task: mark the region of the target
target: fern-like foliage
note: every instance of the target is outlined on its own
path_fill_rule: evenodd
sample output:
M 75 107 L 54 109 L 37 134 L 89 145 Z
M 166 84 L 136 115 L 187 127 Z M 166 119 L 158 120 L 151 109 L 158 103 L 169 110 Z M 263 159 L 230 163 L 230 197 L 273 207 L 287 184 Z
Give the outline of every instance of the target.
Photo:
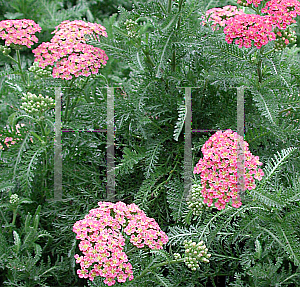
M 178 119 L 175 125 L 174 132 L 174 134 L 173 135 L 175 140 L 178 141 L 178 138 L 183 128 L 185 122 L 186 116 L 186 106 L 184 102 L 182 102 L 182 103 L 178 105 Z
M 170 209 L 172 210 L 171 215 L 172 216 L 174 221 L 178 222 L 182 219 L 183 215 L 187 209 L 186 194 L 185 196 L 183 182 L 181 181 L 177 178 L 175 178 L 168 183 L 166 184 L 167 192 L 167 199 Z

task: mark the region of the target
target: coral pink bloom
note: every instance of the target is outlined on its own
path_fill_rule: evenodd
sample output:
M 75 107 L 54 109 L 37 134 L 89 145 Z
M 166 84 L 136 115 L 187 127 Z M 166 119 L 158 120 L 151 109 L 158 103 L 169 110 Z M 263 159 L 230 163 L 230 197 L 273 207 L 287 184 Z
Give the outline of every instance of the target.
M 296 23 L 295 17 L 300 14 L 300 2 L 296 0 L 272 0 L 267 2 L 265 6 L 261 11 L 263 13 L 267 14 L 273 25 L 277 26 L 279 30 L 280 29 L 284 30 L 289 25 L 293 23 Z
M 246 14 L 241 14 L 229 19 L 226 23 L 226 27 L 224 28 L 225 38 L 226 42 L 230 44 L 234 41 L 236 45 L 239 45 L 239 48 L 244 47 L 250 48 L 252 40 L 257 48 L 261 48 L 262 45 L 267 45 L 268 41 L 275 40 L 276 35 L 272 31 L 272 22 L 269 16 L 265 16 Z
M 37 38 L 34 34 L 37 32 L 41 32 L 41 27 L 32 20 L 24 19 L 21 20 L 6 20 L 0 21 L 0 37 L 4 40 L 6 40 L 4 45 L 8 46 L 11 44 L 26 46 L 29 48 L 35 43 L 39 42 Z
M 204 158 L 199 160 L 194 171 L 195 175 L 200 173 L 201 178 L 203 202 L 210 206 L 214 200 L 217 209 L 223 209 L 228 201 L 229 203 L 232 198 L 232 206 L 237 207 L 241 205 L 238 194 L 237 183 L 237 173 L 239 161 L 237 157 L 238 153 L 238 141 L 243 141 L 243 140 L 237 133 L 233 133 L 230 129 L 224 132 L 219 131 L 211 137 L 208 140 L 202 147 L 202 151 Z M 255 175 L 255 179 L 261 180 L 263 173 L 261 169 L 257 170 L 257 166 L 261 165 L 258 157 L 254 157 L 248 149 L 248 144 L 244 142 L 244 158 L 245 162 L 244 167 L 244 175 L 245 183 L 244 188 L 250 190 L 256 187 L 255 186 L 253 175 Z M 211 163 L 207 166 L 207 157 L 210 158 Z M 221 144 L 224 148 L 219 148 Z M 211 188 L 206 189 L 206 185 Z M 218 166 L 216 169 L 216 163 Z
M 79 243 L 79 248 L 82 252 L 84 256 L 75 255 L 76 262 L 80 264 L 82 270 L 77 272 L 79 276 L 93 281 L 96 276 L 105 277 L 104 283 L 109 286 L 115 284 L 115 278 L 120 282 L 126 282 L 126 279 L 133 280 L 132 267 L 128 260 L 127 255 L 122 251 L 125 244 L 125 240 L 123 236 L 123 232 L 134 232 L 131 236 L 132 243 L 139 248 L 147 246 L 152 249 L 162 249 L 162 246 L 167 243 L 168 239 L 167 235 L 162 231 L 154 219 L 148 218 L 145 213 L 134 204 L 126 206 L 126 204 L 120 202 L 115 204 L 104 202 L 98 202 L 99 207 L 95 209 L 90 210 L 89 214 L 82 220 L 75 223 L 72 230 L 77 234 L 77 238 L 81 239 L 80 234 L 87 232 L 88 236 L 83 236 L 86 238 Z M 91 267 L 93 268 L 89 273 L 84 271 Z M 120 225 L 119 222 L 123 222 L 124 228 Z M 135 229 L 130 230 L 130 227 Z
M 86 40 L 85 35 L 97 34 L 106 37 L 108 37 L 104 27 L 98 24 L 83 22 L 85 21 L 65 21 L 58 25 L 53 33 L 55 34 L 49 43 L 42 43 L 39 47 L 32 51 L 35 55 L 35 61 L 39 63 L 39 67 L 44 68 L 47 66 L 57 66 L 53 68 L 53 78 L 72 79 L 74 75 L 75 77 L 82 76 L 88 77 L 92 74 L 98 73 L 99 69 L 104 67 L 106 65 L 108 58 L 104 51 L 99 48 L 86 44 Z M 47 57 L 50 60 L 45 61 L 46 55 L 44 54 L 48 54 Z M 57 68 L 63 66 L 64 67 L 63 71 Z

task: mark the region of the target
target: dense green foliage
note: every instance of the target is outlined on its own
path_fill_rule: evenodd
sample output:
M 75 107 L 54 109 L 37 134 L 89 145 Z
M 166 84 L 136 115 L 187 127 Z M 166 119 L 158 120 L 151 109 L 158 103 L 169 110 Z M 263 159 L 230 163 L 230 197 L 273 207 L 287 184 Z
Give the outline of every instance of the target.
M 14 0 L 0 2 L 1 19 L 33 19 L 44 29 L 38 37 L 39 43 L 50 40 L 52 31 L 61 21 L 79 19 L 100 23 L 106 27 L 108 37 L 99 41 L 90 38 L 89 43 L 104 50 L 109 58 L 107 66 L 98 74 L 83 80 L 67 81 L 55 81 L 49 76 L 41 77 L 28 70 L 35 58 L 28 48 L 21 50 L 24 76 L 6 56 L 0 55 L 0 133 L 2 137 L 16 136 L 14 128 L 18 122 L 26 125 L 20 129 L 23 140 L 0 151 L 0 222 L 2 227 L 0 235 L 0 286 L 105 286 L 99 277 L 93 282 L 77 278 L 74 255 L 79 249 L 71 226 L 101 201 L 106 200 L 106 134 L 99 132 L 62 132 L 63 176 L 63 201 L 53 201 L 54 179 L 54 109 L 50 110 L 42 117 L 30 116 L 20 108 L 22 93 L 30 92 L 54 97 L 55 86 L 62 85 L 62 129 L 87 130 L 107 129 L 107 93 L 105 87 L 115 87 L 115 123 L 116 201 L 133 202 L 157 221 L 170 238 L 164 251 L 151 251 L 140 250 L 130 255 L 135 277 L 147 268 L 145 277 L 121 285 L 126 286 L 217 286 L 228 286 L 296 286 L 300 280 L 300 204 L 300 128 L 300 84 L 299 45 L 289 47 L 280 52 L 272 52 L 273 42 L 261 49 L 241 49 L 224 41 L 224 34 L 201 25 L 201 17 L 208 8 L 237 4 L 233 1 L 145 1 L 58 1 Z M 229 207 L 221 211 L 205 209 L 196 217 L 188 208 L 184 195 L 184 151 L 185 91 L 182 87 L 192 87 L 192 129 L 236 129 L 236 87 L 245 86 L 245 138 L 252 153 L 261 159 L 265 175 L 255 190 L 247 193 L 242 206 L 238 209 Z M 211 254 L 210 263 L 201 265 L 199 271 L 193 272 L 182 263 L 150 269 L 154 263 L 172 260 L 175 252 L 184 253 L 183 243 L 185 239 L 205 242 Z M 193 166 L 199 161 L 202 146 L 212 133 L 192 133 Z M 72 104 L 67 118 L 64 111 L 68 96 Z M 132 30 L 128 29 L 128 19 L 136 22 Z M 20 200 L 12 201 L 11 194 L 17 194 Z

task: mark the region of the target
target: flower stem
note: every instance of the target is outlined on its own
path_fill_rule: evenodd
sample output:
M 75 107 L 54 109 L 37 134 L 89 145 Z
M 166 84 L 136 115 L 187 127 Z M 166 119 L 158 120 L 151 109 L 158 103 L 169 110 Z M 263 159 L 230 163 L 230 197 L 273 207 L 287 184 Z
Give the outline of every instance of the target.
M 18 64 L 18 61 L 17 61 L 12 57 L 10 55 L 6 55 L 6 57 L 7 57 L 13 61 L 14 63 Z
M 15 208 L 14 210 L 13 208 L 13 213 L 12 226 L 15 226 L 15 224 L 17 213 L 17 208 Z
M 169 0 L 168 3 L 168 10 L 167 10 L 169 14 L 171 12 L 172 4 L 172 0 Z
M 275 48 L 272 49 L 264 54 L 261 55 L 264 56 L 265 56 L 275 51 Z
M 39 122 L 39 126 L 40 125 L 43 137 L 43 141 L 46 142 L 46 147 L 44 151 L 45 157 L 43 160 L 43 167 L 44 181 L 44 190 L 48 189 L 47 188 L 47 184 L 48 162 L 48 152 L 47 143 L 47 139 L 44 126 L 42 122 Z
M 67 99 L 65 113 L 64 118 L 66 122 L 68 118 L 68 111 L 70 103 L 70 91 L 73 84 L 75 80 L 75 79 L 74 77 L 71 81 L 70 85 L 68 85 L 70 86 L 66 85 L 68 89 L 67 94 Z
M 27 83 L 23 70 L 22 72 L 21 60 L 20 55 L 20 51 L 18 50 L 16 50 L 17 60 L 17 64 L 20 71 L 21 77 L 25 85 L 27 86 L 28 83 Z
M 143 52 L 146 57 L 149 64 L 153 67 L 155 67 L 155 63 L 154 65 L 153 61 L 150 56 L 149 52 L 145 51 L 147 50 L 142 49 Z
M 262 81 L 262 73 L 261 69 L 262 65 L 262 60 L 260 59 L 257 64 L 257 68 L 258 78 L 259 83 L 263 82 Z

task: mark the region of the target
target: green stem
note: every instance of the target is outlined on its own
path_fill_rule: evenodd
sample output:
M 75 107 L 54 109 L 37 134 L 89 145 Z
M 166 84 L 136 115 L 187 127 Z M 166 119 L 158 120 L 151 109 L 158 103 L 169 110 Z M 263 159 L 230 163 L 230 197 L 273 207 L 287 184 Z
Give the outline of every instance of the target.
M 134 278 L 136 280 L 141 278 L 149 272 L 151 272 L 151 269 L 153 269 L 164 266 L 178 263 L 184 262 L 184 259 L 186 258 L 180 258 L 180 259 L 168 261 L 165 261 L 154 265 L 145 269 L 144 270 L 141 274 Z
M 42 122 L 40 121 L 39 120 L 39 124 L 41 128 L 41 130 L 43 137 L 43 142 L 46 142 L 46 148 L 44 152 L 45 156 L 45 159 L 43 161 L 43 166 L 44 182 L 44 190 L 48 189 L 47 188 L 47 176 L 48 164 L 48 160 L 47 139 L 44 126 Z
M 17 208 L 15 209 L 13 209 L 13 215 L 12 226 L 15 226 L 15 224 L 17 213 Z
M 167 11 L 163 5 L 158 1 L 158 5 L 160 6 L 164 13 L 165 14 L 167 14 Z
M 285 112 L 291 111 L 295 109 L 292 107 L 289 108 L 285 109 L 278 112 L 279 115 Z
M 153 67 L 155 67 L 155 65 L 153 61 L 150 56 L 150 55 L 146 50 L 142 49 L 143 52 L 147 59 L 149 64 Z
M 72 103 L 71 106 L 69 114 L 67 119 L 66 120 L 67 122 L 70 118 L 70 117 L 73 113 L 74 109 L 77 105 L 80 99 L 80 98 L 77 93 L 77 96 L 75 93 L 75 103 Z M 86 79 L 81 88 L 81 90 L 85 90 L 84 89 L 86 86 L 89 80 L 89 77 L 86 77 Z
M 2 209 L 0 209 L 0 211 L 4 221 L 5 221 L 7 227 L 9 224 L 4 215 Z
M 18 50 L 16 50 L 17 60 L 17 64 L 20 71 L 21 77 L 25 85 L 27 86 L 28 84 L 25 77 L 24 72 L 22 70 L 21 64 L 20 51 Z
M 10 58 L 14 63 L 18 64 L 18 61 L 17 61 L 9 55 L 6 55 L 6 57 Z
M 169 0 L 168 3 L 168 9 L 167 10 L 169 14 L 171 12 L 172 4 L 172 0 Z
M 181 15 L 179 15 L 178 18 L 178 20 L 176 30 L 179 30 L 180 29 L 181 21 Z M 178 14 L 180 14 L 182 8 L 183 0 L 180 0 L 179 5 L 179 13 Z
M 183 0 L 180 0 L 179 5 L 179 12 L 180 12 L 182 8 Z
M 269 54 L 275 51 L 275 48 L 272 49 L 264 54 L 261 55 L 264 57 Z
M 73 79 L 71 81 L 69 86 L 67 85 L 66 85 L 68 90 L 67 93 L 67 99 L 65 113 L 64 118 L 67 123 L 68 116 L 68 112 L 70 101 L 70 93 L 71 95 L 70 91 L 73 84 L 75 80 L 74 76 Z
M 176 55 L 175 46 L 172 54 L 172 60 L 171 64 L 172 68 L 172 71 L 175 72 L 176 66 Z
M 262 65 L 262 60 L 260 59 L 257 64 L 257 68 L 258 78 L 259 83 L 263 82 L 262 81 L 262 73 L 261 69 Z

